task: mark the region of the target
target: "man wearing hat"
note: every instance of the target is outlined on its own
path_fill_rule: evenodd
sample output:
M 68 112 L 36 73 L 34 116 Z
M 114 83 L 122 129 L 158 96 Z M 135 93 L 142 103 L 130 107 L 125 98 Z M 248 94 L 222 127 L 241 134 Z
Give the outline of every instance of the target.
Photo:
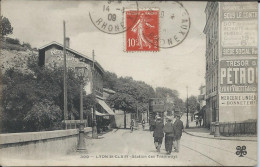
M 182 132 L 184 128 L 183 123 L 180 119 L 181 115 L 180 117 L 180 114 L 176 114 L 176 119 L 173 125 L 174 133 L 174 144 L 175 152 L 179 152 L 180 148 L 180 141 L 182 134 Z
M 154 133 L 153 132 L 154 142 L 155 146 L 157 150 L 157 152 L 160 152 L 160 150 L 162 142 L 164 136 L 163 129 L 164 125 L 162 121 L 161 117 L 157 117 L 156 119 Z
M 164 127 L 163 129 L 165 133 L 165 149 L 167 153 L 167 154 L 171 154 L 172 150 L 172 148 L 174 137 L 174 129 L 172 124 L 172 120 L 171 118 L 167 118 L 167 122 Z

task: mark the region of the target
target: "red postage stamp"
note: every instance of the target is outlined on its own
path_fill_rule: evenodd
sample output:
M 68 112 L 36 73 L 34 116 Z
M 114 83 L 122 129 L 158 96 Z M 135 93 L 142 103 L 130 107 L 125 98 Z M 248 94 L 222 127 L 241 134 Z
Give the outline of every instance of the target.
M 126 27 L 130 27 L 126 32 L 126 51 L 159 51 L 159 10 L 157 9 L 150 10 L 129 11 L 126 11 Z

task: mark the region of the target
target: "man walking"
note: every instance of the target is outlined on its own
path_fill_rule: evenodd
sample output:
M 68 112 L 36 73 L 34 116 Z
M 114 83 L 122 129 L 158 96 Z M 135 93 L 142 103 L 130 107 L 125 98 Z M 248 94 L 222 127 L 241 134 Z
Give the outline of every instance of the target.
M 163 125 L 162 121 L 160 117 L 157 117 L 155 124 L 155 127 L 153 135 L 154 139 L 154 143 L 158 153 L 159 151 L 160 153 L 160 150 L 162 142 L 164 135 L 163 131 L 164 123 Z
M 201 128 L 202 119 L 201 115 L 199 118 L 199 123 Z
M 131 132 L 133 132 L 134 124 L 134 120 L 132 118 L 130 125 Z
M 182 132 L 184 128 L 183 123 L 180 119 L 180 115 L 177 115 L 176 118 L 176 120 L 173 125 L 174 133 L 174 138 L 175 142 L 174 140 L 175 145 L 174 143 L 175 152 L 179 152 L 180 150 L 180 141 L 182 134 Z
M 172 150 L 172 148 L 174 137 L 174 131 L 172 123 L 172 121 L 169 117 L 167 120 L 167 122 L 164 127 L 163 129 L 165 133 L 165 149 L 167 153 L 167 154 L 171 154 Z
M 143 118 L 142 123 L 142 127 L 144 131 L 145 128 L 145 120 Z

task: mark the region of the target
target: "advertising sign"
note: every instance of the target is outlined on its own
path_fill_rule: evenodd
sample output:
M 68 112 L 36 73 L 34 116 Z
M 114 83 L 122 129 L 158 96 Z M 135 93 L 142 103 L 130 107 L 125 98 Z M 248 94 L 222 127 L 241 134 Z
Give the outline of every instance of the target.
M 46 51 L 45 58 L 45 64 L 59 66 L 63 66 L 64 61 L 63 50 L 55 49 L 57 48 L 53 48 L 51 49 Z M 67 51 L 66 53 L 67 67 L 70 68 L 78 67 L 80 66 L 85 67 L 87 64 L 83 62 L 82 62 L 84 58 L 76 57 L 76 55 L 71 52 Z M 82 61 L 80 61 L 81 59 Z
M 223 93 L 253 93 L 257 91 L 257 77 L 258 73 L 257 69 L 257 59 L 250 59 L 246 60 L 242 59 L 243 60 L 221 60 L 220 63 L 220 92 Z
M 252 94 L 254 93 L 248 94 L 239 94 L 236 93 L 232 94 L 221 94 L 220 97 L 220 102 L 221 106 L 250 106 L 257 105 L 257 94 Z
M 258 27 L 257 29 L 258 23 L 257 21 L 258 17 L 258 10 L 257 6 L 253 3 L 249 2 L 224 2 L 220 4 L 220 27 L 221 29 L 220 34 L 221 38 L 220 43 L 221 53 L 223 56 L 234 55 L 234 56 L 241 55 L 247 55 L 245 56 L 252 55 L 257 56 L 257 47 Z
M 220 89 L 219 87 L 220 94 L 219 96 L 220 106 L 253 106 L 257 105 L 257 75 L 258 77 L 257 59 L 242 59 L 240 60 L 221 60 L 220 63 Z
M 153 98 L 149 100 L 149 107 L 151 111 L 156 112 L 164 112 L 165 110 L 165 104 L 164 99 L 160 98 Z

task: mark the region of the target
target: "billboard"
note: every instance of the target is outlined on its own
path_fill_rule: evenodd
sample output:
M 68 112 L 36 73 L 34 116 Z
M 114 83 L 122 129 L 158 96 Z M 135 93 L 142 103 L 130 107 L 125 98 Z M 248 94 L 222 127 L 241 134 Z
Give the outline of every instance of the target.
M 258 49 L 258 7 L 257 2 L 219 2 L 219 37 L 219 71 L 218 76 L 219 90 L 218 88 L 219 96 L 220 116 L 228 112 L 232 115 L 231 113 L 237 113 L 241 115 L 247 111 L 253 111 L 257 104 L 257 93 L 258 65 L 257 61 Z M 237 106 L 236 110 L 233 106 Z
M 220 35 L 220 52 L 222 56 L 237 56 L 241 55 L 248 56 L 252 55 L 257 56 L 258 49 L 257 48 L 258 42 L 257 44 L 258 32 L 258 6 L 256 2 L 224 2 L 220 4 L 220 30 L 221 28 Z

